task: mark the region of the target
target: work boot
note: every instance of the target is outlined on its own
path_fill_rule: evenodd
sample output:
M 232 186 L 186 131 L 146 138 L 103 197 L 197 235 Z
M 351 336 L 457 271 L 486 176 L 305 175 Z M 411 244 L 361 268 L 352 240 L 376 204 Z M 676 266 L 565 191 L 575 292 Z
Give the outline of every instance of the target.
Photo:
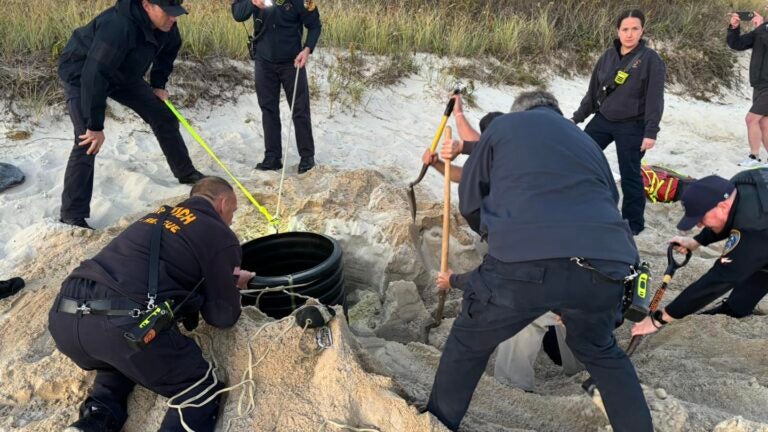
M 205 177 L 205 175 L 199 171 L 195 170 L 190 174 L 182 177 L 178 179 L 179 183 L 184 184 L 194 184 L 201 179 Z
M 262 162 L 258 163 L 255 168 L 259 170 L 266 171 L 272 171 L 281 169 L 283 167 L 282 163 L 280 159 L 265 158 Z
M 88 405 L 83 410 L 78 420 L 67 427 L 63 432 L 119 432 L 122 427 L 109 410 L 102 406 L 98 405 Z
M 735 312 L 730 306 L 726 297 L 716 306 L 707 310 L 701 312 L 701 314 L 710 315 L 714 315 L 721 314 L 736 318 L 742 318 L 751 314 L 751 313 L 745 315 Z
M 315 162 L 313 157 L 311 156 L 307 156 L 309 157 L 302 157 L 298 166 L 298 173 L 301 174 L 306 172 L 310 170 L 315 166 Z
M 89 226 L 85 220 L 85 218 L 60 218 L 59 220 L 61 223 L 87 229 L 93 230 L 95 229 L 90 226 Z

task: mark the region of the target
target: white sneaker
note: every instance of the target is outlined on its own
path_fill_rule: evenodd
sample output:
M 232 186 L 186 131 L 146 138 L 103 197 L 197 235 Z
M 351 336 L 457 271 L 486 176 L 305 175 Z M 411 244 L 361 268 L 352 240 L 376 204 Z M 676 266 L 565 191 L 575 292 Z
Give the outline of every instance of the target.
M 761 166 L 763 165 L 760 159 L 758 158 L 754 158 L 750 156 L 748 156 L 745 160 L 737 164 L 742 167 L 752 168 L 756 167 Z

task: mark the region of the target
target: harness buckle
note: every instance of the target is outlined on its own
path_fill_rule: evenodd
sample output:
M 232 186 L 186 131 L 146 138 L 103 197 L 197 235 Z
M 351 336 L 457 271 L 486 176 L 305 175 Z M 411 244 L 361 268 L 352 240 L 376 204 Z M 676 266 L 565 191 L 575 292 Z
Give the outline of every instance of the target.
M 148 299 L 147 310 L 153 310 L 155 307 L 155 300 L 157 296 L 155 295 L 149 294 L 147 295 Z
M 324 326 L 317 329 L 315 337 L 318 345 L 320 349 L 327 349 L 332 347 L 333 343 L 333 339 L 331 331 L 328 326 Z
M 84 315 L 91 314 L 91 308 L 84 302 L 83 304 L 77 307 L 76 312 L 76 313 L 80 315 Z
M 142 312 L 140 309 L 136 308 L 130 311 L 129 316 L 133 318 L 138 318 L 141 316 Z

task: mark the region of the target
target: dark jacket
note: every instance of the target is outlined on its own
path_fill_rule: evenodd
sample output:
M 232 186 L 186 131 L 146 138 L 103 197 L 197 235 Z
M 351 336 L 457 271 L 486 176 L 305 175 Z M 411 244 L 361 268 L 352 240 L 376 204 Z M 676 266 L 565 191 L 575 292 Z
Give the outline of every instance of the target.
M 629 227 L 617 208 L 619 196 L 606 158 L 590 137 L 554 110 L 547 107 L 540 107 L 524 112 L 508 114 L 495 119 L 485 132 L 464 166 L 459 188 L 460 210 L 472 228 L 482 236 L 487 236 L 490 256 L 505 262 L 517 262 L 557 258 L 582 257 L 636 264 L 638 255 Z
M 671 303 L 667 306 L 666 311 L 672 317 L 678 319 L 697 311 L 762 269 L 768 272 L 768 168 L 743 171 L 730 180 L 736 185 L 737 194 L 724 229 L 718 234 L 708 228 L 703 229 L 694 239 L 704 246 L 721 240 L 728 239 L 722 256 L 705 275 L 690 285 Z
M 740 51 L 752 49 L 749 71 L 749 77 L 750 85 L 757 88 L 768 86 L 768 46 L 768 22 L 756 28 L 751 32 L 744 35 L 740 35 L 740 27 L 733 29 L 729 27 L 727 34 L 727 43 L 730 48 Z
M 167 33 L 157 29 L 153 30 L 148 16 L 141 6 L 140 0 L 118 0 L 116 5 L 104 11 L 84 27 L 79 28 L 75 31 L 62 52 L 59 61 L 59 77 L 68 84 L 80 88 L 82 109 L 88 129 L 96 131 L 103 130 L 107 96 L 112 89 L 142 80 L 151 64 L 150 85 L 155 88 L 164 88 L 173 69 L 173 65 L 181 45 L 181 37 L 176 25 Z
M 620 121 L 645 120 L 645 138 L 656 139 L 664 107 L 664 90 L 666 71 L 665 63 L 655 51 L 647 47 L 645 41 L 641 40 L 638 47 L 624 56 L 620 55 L 620 42 L 616 39 L 613 44 L 599 59 L 590 78 L 588 90 L 579 107 L 574 113 L 572 118 L 577 124 L 583 121 L 590 115 L 599 111 L 608 121 Z M 618 71 L 623 70 L 639 50 L 645 51 L 641 57 L 630 70 L 629 75 L 624 84 L 618 86 L 598 108 L 598 99 L 602 89 L 614 81 Z
M 307 10 L 304 0 L 285 0 L 281 3 L 276 0 L 274 6 L 261 10 L 252 4 L 251 0 L 237 0 L 232 5 L 232 15 L 236 21 L 241 22 L 253 17 L 254 21 L 254 30 L 257 34 L 256 19 L 260 18 L 266 28 L 255 44 L 256 55 L 263 60 L 277 63 L 292 62 L 304 47 L 308 47 L 312 53 L 318 42 L 321 32 L 321 24 L 319 12 L 313 2 L 309 1 L 311 11 Z M 308 30 L 306 41 L 302 46 L 303 28 Z
M 180 203 L 173 209 L 165 224 L 161 242 L 158 299 L 163 300 L 174 298 L 177 306 L 202 277 L 206 279 L 185 304 L 182 311 L 184 315 L 196 314 L 200 311 L 205 321 L 214 326 L 222 328 L 234 325 L 240 314 L 240 296 L 233 275 L 233 269 L 241 264 L 242 252 L 237 238 L 206 199 L 199 197 L 194 197 Z M 158 216 L 158 212 L 149 214 L 131 225 L 91 259 L 83 261 L 69 276 L 94 281 L 113 289 L 116 297 L 127 297 L 145 304 L 148 291 L 149 241 L 151 233 Z

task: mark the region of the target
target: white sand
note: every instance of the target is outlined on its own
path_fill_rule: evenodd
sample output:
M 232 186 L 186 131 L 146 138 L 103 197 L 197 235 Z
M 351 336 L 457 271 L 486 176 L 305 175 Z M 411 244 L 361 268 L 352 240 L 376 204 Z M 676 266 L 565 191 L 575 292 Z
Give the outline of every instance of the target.
M 318 168 L 303 176 L 295 174 L 298 158 L 290 142 L 283 219 L 294 229 L 328 233 L 344 245 L 348 293 L 355 306 L 351 311 L 353 336 L 342 322 L 334 325 L 337 347 L 305 358 L 297 347 L 301 332 L 294 330 L 257 370 L 256 414 L 233 425 L 232 430 L 320 430 L 326 420 L 382 430 L 443 431 L 437 421 L 406 405 L 426 400 L 449 320 L 431 334 L 433 346 L 414 342 L 435 301 L 429 270 L 434 269 L 439 250 L 441 177 L 431 172 L 417 190 L 420 223 L 426 228 L 423 252 L 429 264 L 425 270 L 408 236 L 409 217 L 404 187 L 419 173 L 421 153 L 430 143 L 446 101 L 443 89 L 449 80 L 436 71 L 448 61 L 420 55 L 421 72 L 397 86 L 366 93 L 364 105 L 353 110 L 328 112 L 324 67 L 312 67 L 323 93 L 312 102 Z M 48 309 L 63 277 L 82 260 L 94 254 L 139 215 L 161 202 L 173 202 L 189 190 L 174 180 L 148 127 L 130 112 L 112 103 L 115 118 L 107 119 L 107 140 L 97 161 L 91 223 L 99 232 L 76 230 L 57 223 L 62 181 L 71 140 L 29 141 L 46 137 L 66 138 L 73 132 L 61 106 L 54 107 L 36 124 L 0 124 L 0 161 L 17 165 L 28 175 L 25 184 L 0 193 L 0 280 L 22 275 L 29 284 L 21 294 L 0 303 L 0 430 L 53 430 L 71 422 L 94 374 L 82 372 L 56 350 L 46 330 Z M 674 324 L 646 342 L 634 359 L 659 431 L 768 431 L 768 372 L 765 316 L 736 320 L 720 317 L 693 317 Z M 714 104 L 668 95 L 658 146 L 645 157 L 648 163 L 665 165 L 696 177 L 714 173 L 728 177 L 740 170 L 736 165 L 748 152 L 743 117 L 750 103 L 747 87 Z M 567 379 L 545 359 L 539 359 L 536 395 L 500 386 L 489 375 L 482 379 L 464 425 L 467 430 L 494 431 L 502 430 L 577 431 L 604 430 L 608 422 L 579 389 L 584 373 Z M 278 174 L 251 170 L 263 155 L 260 115 L 254 94 L 244 94 L 235 105 L 182 111 L 229 167 L 272 212 Z M 200 330 L 217 338 L 216 353 L 232 384 L 246 366 L 244 342 L 265 319 L 249 309 L 233 331 Z M 657 273 L 664 267 L 664 244 L 681 212 L 678 205 L 648 205 L 648 228 L 637 242 Z M 165 401 L 143 390 L 131 397 L 129 432 L 158 426 Z M 506 111 L 520 88 L 479 88 L 476 95 L 479 106 L 466 114 L 475 124 L 487 111 Z M 457 270 L 470 270 L 480 258 L 465 224 L 453 224 L 451 265 Z M 572 80 L 553 78 L 548 85 L 568 115 L 575 109 L 587 86 L 586 77 Z M 257 212 L 243 200 L 233 228 L 244 241 L 266 231 Z M 711 262 L 698 256 L 676 278 L 666 301 L 706 270 Z M 187 139 L 193 160 L 203 173 L 223 174 L 197 144 Z M 21 129 L 32 132 L 30 139 L 16 143 L 5 138 L 5 132 Z M 450 317 L 457 313 L 460 295 L 452 292 L 445 312 Z M 234 419 L 237 393 L 227 400 L 224 420 Z M 606 152 L 613 168 L 618 173 L 614 150 Z M 617 334 L 625 344 L 628 330 L 626 325 Z M 711 258 L 718 250 L 702 251 Z M 269 334 L 256 343 L 266 345 Z

